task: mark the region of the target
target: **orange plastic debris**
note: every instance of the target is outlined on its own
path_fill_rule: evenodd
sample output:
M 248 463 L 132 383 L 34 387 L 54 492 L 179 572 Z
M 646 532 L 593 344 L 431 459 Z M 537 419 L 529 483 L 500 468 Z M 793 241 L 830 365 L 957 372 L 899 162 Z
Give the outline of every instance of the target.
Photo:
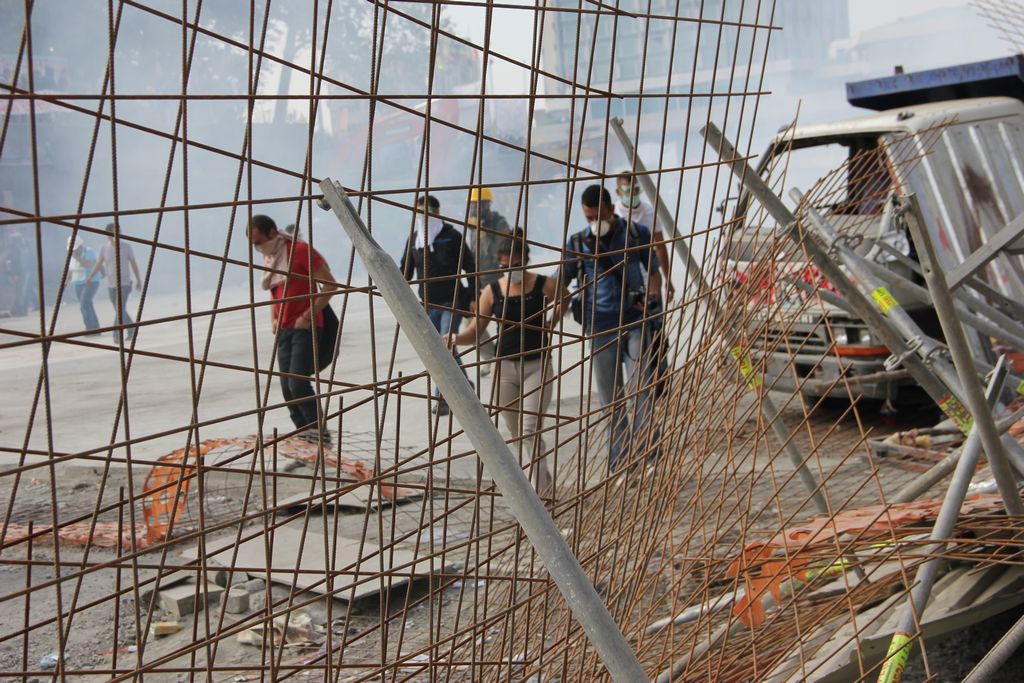
M 132 550 L 132 530 L 124 527 L 118 539 L 118 524 L 106 522 L 96 523 L 90 540 L 91 523 L 83 521 L 58 527 L 57 536 L 60 541 L 82 546 L 89 545 L 97 547 L 115 547 L 119 545 L 124 550 Z M 16 524 L 8 524 L 6 533 L 2 541 L 4 545 L 16 543 L 27 539 L 29 535 L 28 525 Z M 36 543 L 45 543 L 53 540 L 52 527 L 42 526 L 33 526 L 33 533 Z M 135 549 L 143 549 L 149 546 L 145 530 L 140 529 L 134 535 Z
M 826 573 L 840 573 L 843 569 L 842 560 L 822 566 L 822 557 L 808 553 L 812 546 L 831 543 L 834 539 L 848 534 L 868 538 L 886 537 L 896 529 L 936 517 L 942 505 L 941 499 L 929 499 L 887 506 L 879 505 L 866 507 L 841 513 L 832 518 L 815 518 L 806 524 L 789 528 L 767 541 L 748 544 L 727 571 L 727 578 L 742 577 L 746 593 L 736 602 L 733 612 L 740 621 L 749 627 L 756 628 L 765 619 L 765 611 L 762 603 L 767 592 L 781 603 L 783 582 L 792 578 L 791 588 Z M 999 494 L 979 494 L 965 499 L 960 513 L 992 513 L 1005 510 Z
M 180 449 L 159 458 L 158 463 L 151 468 L 144 482 L 142 500 L 144 528 L 134 534 L 135 549 L 141 549 L 170 538 L 175 523 L 185 514 L 190 484 L 195 475 L 196 463 L 213 450 L 227 446 L 235 446 L 244 450 L 255 449 L 257 441 L 255 435 L 250 437 L 209 439 L 190 449 Z M 112 547 L 119 545 L 126 550 L 132 549 L 133 533 L 123 529 L 119 540 L 117 524 L 107 522 L 91 522 L 85 521 L 61 526 L 56 533 L 59 541 L 83 546 Z M 341 469 L 357 481 L 371 480 L 374 476 L 372 470 L 363 462 L 340 459 L 334 454 L 324 453 L 324 464 L 328 469 Z M 312 444 L 290 439 L 278 443 L 278 453 L 293 459 L 315 462 L 321 457 L 319 448 Z M 6 534 L 1 541 L 4 545 L 25 540 L 29 534 L 27 525 L 8 524 Z M 377 481 L 382 496 L 393 499 L 414 495 L 414 491 Z M 34 526 L 34 532 L 39 543 L 52 540 L 51 526 Z
M 195 471 L 195 464 L 189 464 L 184 448 L 159 458 L 157 465 L 151 468 L 144 483 L 143 514 L 146 527 L 146 539 L 150 544 L 169 538 L 174 524 L 184 514 L 189 486 Z M 195 458 L 201 458 L 210 451 L 230 443 L 231 439 L 208 439 L 200 443 L 198 447 L 189 449 L 191 455 Z

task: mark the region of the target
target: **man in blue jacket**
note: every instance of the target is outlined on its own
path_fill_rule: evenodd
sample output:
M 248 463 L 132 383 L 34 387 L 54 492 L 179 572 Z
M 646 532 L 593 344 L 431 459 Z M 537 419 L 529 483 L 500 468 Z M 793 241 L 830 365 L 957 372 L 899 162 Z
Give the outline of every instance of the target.
M 652 363 L 644 355 L 649 353 L 652 334 L 661 321 L 661 279 L 658 259 L 651 246 L 651 234 L 647 226 L 630 223 L 615 213 L 610 193 L 600 184 L 586 187 L 581 198 L 581 208 L 588 227 L 571 235 L 563 252 L 562 281 L 568 288 L 574 280 L 576 285 L 571 304 L 574 316 L 591 338 L 592 377 L 600 406 L 611 406 L 609 468 L 615 470 L 627 456 L 654 455 L 657 445 L 643 441 L 646 435 L 656 440 L 656 429 L 643 430 L 649 423 L 654 395 L 651 385 L 654 375 Z M 567 307 L 564 301 L 556 316 L 564 313 Z

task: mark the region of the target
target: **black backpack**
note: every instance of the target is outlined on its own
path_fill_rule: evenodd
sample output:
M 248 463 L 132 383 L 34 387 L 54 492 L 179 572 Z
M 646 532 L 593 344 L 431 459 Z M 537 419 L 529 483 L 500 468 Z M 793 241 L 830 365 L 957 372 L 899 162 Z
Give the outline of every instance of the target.
M 316 330 L 317 340 L 317 367 L 321 372 L 330 366 L 335 361 L 338 344 L 338 339 L 340 328 L 340 320 L 329 304 L 322 309 L 323 321 L 323 326 Z

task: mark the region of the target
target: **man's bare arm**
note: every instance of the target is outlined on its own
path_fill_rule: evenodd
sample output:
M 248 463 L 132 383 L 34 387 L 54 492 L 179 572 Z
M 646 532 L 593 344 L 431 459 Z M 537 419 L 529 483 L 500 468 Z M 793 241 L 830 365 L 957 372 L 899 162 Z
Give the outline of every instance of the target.
M 665 298 L 669 301 L 673 300 L 675 292 L 669 273 L 669 253 L 665 243 L 663 233 L 659 230 L 652 235 L 655 242 L 655 251 L 659 260 L 659 268 L 663 281 L 666 286 Z M 660 292 L 660 286 L 656 291 L 652 285 L 651 290 Z

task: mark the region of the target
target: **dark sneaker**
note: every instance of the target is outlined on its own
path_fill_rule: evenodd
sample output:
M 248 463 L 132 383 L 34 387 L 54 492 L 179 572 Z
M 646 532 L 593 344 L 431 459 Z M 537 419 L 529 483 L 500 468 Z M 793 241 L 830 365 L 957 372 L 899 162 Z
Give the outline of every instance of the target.
M 450 409 L 447 403 L 443 400 L 438 400 L 432 407 L 432 411 L 440 416 L 445 416 L 450 414 Z

